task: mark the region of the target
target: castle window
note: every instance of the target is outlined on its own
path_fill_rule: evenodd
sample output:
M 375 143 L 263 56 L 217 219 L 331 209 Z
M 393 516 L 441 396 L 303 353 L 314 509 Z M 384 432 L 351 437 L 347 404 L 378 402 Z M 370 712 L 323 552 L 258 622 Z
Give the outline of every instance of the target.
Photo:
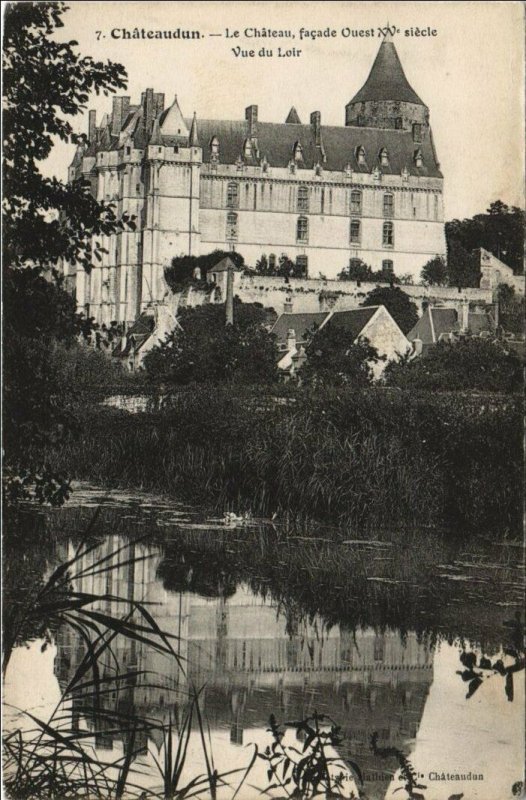
M 362 192 L 358 190 L 352 190 L 351 193 L 350 203 L 351 209 L 351 213 L 354 214 L 361 215 L 362 211 Z
M 412 128 L 413 134 L 413 141 L 418 143 L 422 142 L 422 125 L 417 123 L 415 123 Z
M 403 122 L 402 117 L 397 117 L 395 120 L 395 129 L 399 130 L 403 128 Z
M 298 162 L 303 160 L 303 149 L 299 141 L 294 144 L 293 152 L 294 160 Z
M 423 158 L 422 153 L 420 150 L 416 150 L 414 154 L 414 162 L 416 167 L 419 168 L 423 167 Z
M 227 213 L 226 226 L 226 237 L 227 241 L 236 241 L 238 237 L 238 214 L 231 212 Z
M 383 216 L 389 218 L 394 217 L 394 198 L 393 194 L 388 193 L 383 195 Z
M 355 152 L 356 160 L 359 165 L 365 165 L 366 163 L 365 154 L 365 150 L 363 146 L 358 146 Z
M 270 253 L 268 260 L 268 264 L 270 270 L 275 270 L 276 266 L 276 256 L 274 253 Z
M 359 220 L 351 220 L 350 225 L 350 244 L 359 244 L 360 242 L 361 228 L 361 224 Z
M 308 256 L 304 255 L 301 255 L 296 258 L 296 265 L 301 277 L 307 277 L 308 271 Z
M 388 153 L 386 149 L 382 148 L 379 153 L 379 159 L 381 166 L 388 166 L 389 164 Z
M 390 274 L 394 274 L 394 263 L 392 260 L 388 259 L 382 261 L 382 272 L 388 273 Z
M 297 198 L 297 212 L 309 212 L 309 192 L 308 188 L 304 186 L 300 186 L 298 189 Z
M 126 147 L 126 155 L 130 155 L 131 153 L 131 147 Z
M 210 149 L 212 156 L 219 156 L 219 141 L 217 137 L 215 136 L 214 135 L 210 141 Z
M 239 208 L 239 199 L 238 184 L 234 182 L 229 182 L 227 188 L 227 208 Z
M 308 243 L 309 231 L 309 225 L 307 217 L 300 216 L 297 221 L 296 235 L 296 239 L 298 243 Z
M 383 225 L 383 230 L 382 243 L 384 247 L 390 247 L 394 246 L 394 226 L 392 222 L 385 222 Z

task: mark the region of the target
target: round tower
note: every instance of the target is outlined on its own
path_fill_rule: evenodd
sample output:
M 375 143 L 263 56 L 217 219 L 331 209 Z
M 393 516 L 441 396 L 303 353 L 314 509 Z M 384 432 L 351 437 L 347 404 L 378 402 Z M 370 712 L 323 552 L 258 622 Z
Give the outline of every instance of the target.
M 418 136 L 429 123 L 429 110 L 409 84 L 404 72 L 393 42 L 386 36 L 380 47 L 368 77 L 364 85 L 346 106 L 345 125 L 351 126 L 388 129 L 412 130 Z

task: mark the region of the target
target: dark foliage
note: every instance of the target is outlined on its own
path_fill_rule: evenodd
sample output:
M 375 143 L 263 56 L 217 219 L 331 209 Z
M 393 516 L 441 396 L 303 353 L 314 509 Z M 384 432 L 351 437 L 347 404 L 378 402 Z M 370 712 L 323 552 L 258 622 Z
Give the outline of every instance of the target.
M 369 306 L 384 305 L 387 309 L 404 334 L 408 333 L 418 321 L 418 314 L 416 305 L 411 301 L 409 297 L 403 290 L 398 287 L 377 287 L 368 293 L 361 306 Z
M 266 315 L 262 307 L 256 304 L 244 304 L 236 299 L 234 306 L 234 325 L 225 326 L 225 304 L 207 304 L 199 307 L 182 309 L 178 319 L 179 325 L 161 344 L 150 351 L 144 359 L 144 368 L 151 379 L 165 384 L 212 383 L 268 383 L 277 379 L 277 367 L 278 355 L 274 339 L 264 327 Z
M 451 272 L 450 255 L 455 244 L 469 254 L 475 249 L 482 247 L 513 268 L 516 273 L 523 273 L 524 245 L 524 236 L 526 216 L 524 211 L 516 207 L 509 207 L 500 201 L 493 202 L 485 214 L 479 214 L 469 219 L 460 220 L 456 219 L 446 223 L 446 236 L 448 248 L 448 266 L 450 270 L 450 285 L 456 285 L 454 275 L 459 275 L 458 268 L 456 273 Z M 477 282 L 463 285 L 478 285 Z
M 328 384 L 340 386 L 349 385 L 359 389 L 371 384 L 373 379 L 373 371 L 372 366 L 380 360 L 377 350 L 371 346 L 368 340 L 362 337 L 355 341 L 351 333 L 346 328 L 334 326 L 329 322 L 320 330 L 315 330 L 306 351 L 307 359 L 301 370 L 301 380 L 306 383 L 320 385 Z
M 244 260 L 241 254 L 233 251 L 228 251 L 216 250 L 208 254 L 200 256 L 183 255 L 172 259 L 171 266 L 165 269 L 165 279 L 172 291 L 177 292 L 192 283 L 205 285 L 207 273 L 223 259 L 228 256 L 237 267 L 242 267 L 244 264 Z M 199 275 L 198 279 L 195 275 Z
M 46 267 L 57 264 L 62 258 L 90 269 L 94 258 L 100 260 L 102 248 L 92 236 L 105 235 L 134 223 L 129 217 L 117 218 L 113 208 L 91 197 L 88 183 L 79 182 L 69 185 L 55 178 L 45 178 L 39 170 L 39 163 L 49 155 L 55 137 L 84 146 L 85 138 L 75 136 L 67 118 L 84 112 L 91 92 L 107 94 L 125 87 L 125 70 L 120 64 L 98 62 L 75 51 L 76 42 L 58 42 L 52 37 L 63 25 L 61 17 L 67 8 L 63 3 L 30 2 L 8 4 L 4 13 L 3 70 L 5 107 L 3 117 L 4 194 L 3 213 L 4 265 L 11 266 L 27 262 Z
M 506 284 L 502 284 L 498 287 L 497 296 L 499 307 L 499 325 L 506 331 L 522 337 L 525 333 L 525 300 L 524 296 L 517 295 L 514 288 Z
M 254 274 L 271 277 L 298 278 L 307 278 L 307 268 L 297 261 L 295 262 L 285 254 L 281 254 L 278 260 L 272 263 L 265 254 L 256 262 L 255 270 L 251 270 L 246 274 Z
M 447 267 L 448 273 L 448 285 L 463 288 L 479 286 L 481 276 L 479 259 L 477 253 L 466 250 L 458 239 L 451 238 L 448 243 Z
M 340 272 L 337 277 L 338 280 L 347 281 L 345 280 L 360 282 L 378 282 L 394 284 L 400 283 L 400 278 L 396 276 L 393 272 L 386 270 L 373 271 L 371 267 L 364 262 L 358 259 L 351 259 L 349 266 Z
M 448 271 L 446 262 L 442 256 L 435 256 L 426 263 L 422 269 L 421 274 L 421 280 L 426 285 L 447 286 L 449 281 Z
M 441 391 L 519 392 L 522 386 L 522 366 L 519 356 L 512 350 L 508 349 L 506 342 L 495 342 L 473 337 L 467 337 L 455 343 L 441 342 L 431 348 L 424 356 L 411 361 L 404 359 L 387 365 L 384 376 L 387 385 L 407 389 L 421 389 Z

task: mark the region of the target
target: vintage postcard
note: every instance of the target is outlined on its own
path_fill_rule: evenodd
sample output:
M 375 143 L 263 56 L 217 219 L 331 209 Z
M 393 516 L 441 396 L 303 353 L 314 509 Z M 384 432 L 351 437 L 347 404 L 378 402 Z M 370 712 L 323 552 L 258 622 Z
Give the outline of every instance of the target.
M 19 2 L 3 3 L 3 796 L 17 800 L 154 800 L 228 800 L 336 798 L 371 800 L 511 800 L 525 797 L 523 450 L 525 159 L 524 5 L 519 2 Z

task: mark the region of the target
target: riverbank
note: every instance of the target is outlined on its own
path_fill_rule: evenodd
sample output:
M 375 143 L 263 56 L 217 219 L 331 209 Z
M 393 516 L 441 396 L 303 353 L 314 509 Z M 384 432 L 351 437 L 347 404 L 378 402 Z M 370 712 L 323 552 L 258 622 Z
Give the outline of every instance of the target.
M 339 524 L 462 525 L 520 532 L 522 512 L 522 398 L 497 395 L 432 394 L 370 389 L 359 392 L 333 389 L 287 391 L 279 398 L 261 388 L 191 387 L 174 395 L 161 411 L 133 414 L 102 407 L 85 410 L 81 434 L 47 451 L 49 466 L 69 476 L 115 487 L 139 488 L 193 501 L 215 504 L 216 508 L 324 520 Z

